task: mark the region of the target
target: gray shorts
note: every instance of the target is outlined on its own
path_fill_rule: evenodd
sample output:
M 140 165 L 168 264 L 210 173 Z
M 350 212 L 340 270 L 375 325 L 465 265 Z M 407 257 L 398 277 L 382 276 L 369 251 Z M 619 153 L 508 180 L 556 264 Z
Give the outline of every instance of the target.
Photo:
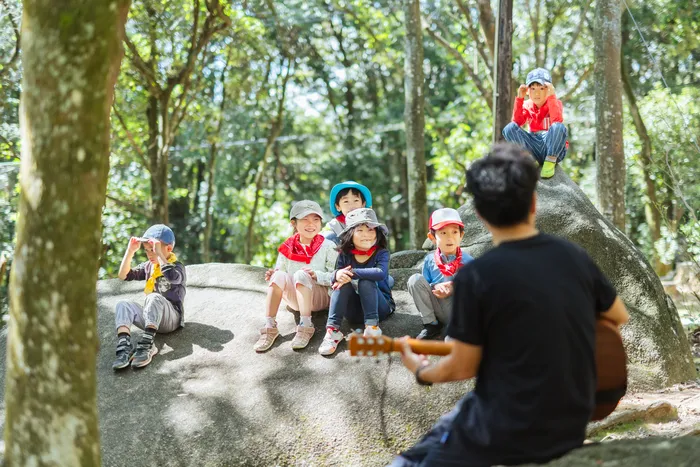
M 121 301 L 117 303 L 115 311 L 115 323 L 117 329 L 123 326 L 130 328 L 132 324 L 141 329 L 148 327 L 155 327 L 159 333 L 168 333 L 177 330 L 180 326 L 180 315 L 172 303 L 158 293 L 152 293 L 147 295 L 143 306 L 135 302 L 129 301 Z

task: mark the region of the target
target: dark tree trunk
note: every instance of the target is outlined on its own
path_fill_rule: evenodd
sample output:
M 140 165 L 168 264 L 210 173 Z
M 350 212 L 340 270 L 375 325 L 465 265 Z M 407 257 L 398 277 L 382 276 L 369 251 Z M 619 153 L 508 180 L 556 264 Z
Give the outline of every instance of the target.
M 513 0 L 499 0 L 500 4 L 499 8 L 497 48 L 496 57 L 494 57 L 495 71 L 494 79 L 496 92 L 493 109 L 494 115 L 493 142 L 498 141 L 502 139 L 502 129 L 512 120 L 512 104 L 514 97 L 511 87 L 512 79 L 512 35 L 513 31 L 512 20 Z
M 24 0 L 22 31 L 23 71 L 20 121 L 22 137 L 21 189 L 17 240 L 10 287 L 11 299 L 5 399 L 5 463 L 12 466 L 41 465 L 100 466 L 100 450 L 96 400 L 96 359 L 98 344 L 96 316 L 96 285 L 101 246 L 101 212 L 105 202 L 110 148 L 110 108 L 122 53 L 122 42 L 129 0 Z
M 410 244 L 414 248 L 420 248 L 424 240 L 428 221 L 427 206 L 427 181 L 424 148 L 424 100 L 423 53 L 422 32 L 419 0 L 404 0 L 404 10 L 406 26 L 405 53 L 405 76 L 404 80 L 405 102 L 404 116 L 406 129 L 408 188 Z

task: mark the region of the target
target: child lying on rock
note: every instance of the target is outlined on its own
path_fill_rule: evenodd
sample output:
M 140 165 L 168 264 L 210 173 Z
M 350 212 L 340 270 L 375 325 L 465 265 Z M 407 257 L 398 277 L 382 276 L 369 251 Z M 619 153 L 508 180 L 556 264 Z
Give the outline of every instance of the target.
M 311 312 L 327 309 L 329 305 L 331 279 L 338 254 L 334 243 L 320 235 L 323 213 L 318 203 L 308 200 L 303 200 L 293 205 L 290 212 L 290 221 L 295 233 L 278 248 L 278 256 L 275 268 L 267 271 L 265 277 L 269 284 L 266 303 L 266 324 L 260 331 L 260 337 L 253 347 L 256 352 L 264 352 L 271 348 L 280 333 L 275 319 L 282 299 L 293 309 L 300 312 L 300 323 L 296 330 L 296 334 L 292 342 L 292 349 L 297 350 L 306 348 L 315 331 L 311 317 Z

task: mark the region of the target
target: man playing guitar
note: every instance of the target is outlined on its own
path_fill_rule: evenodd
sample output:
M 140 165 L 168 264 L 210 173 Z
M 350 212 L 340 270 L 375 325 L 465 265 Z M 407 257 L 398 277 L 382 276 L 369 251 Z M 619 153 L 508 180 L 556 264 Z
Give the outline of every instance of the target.
M 452 352 L 431 366 L 426 357 L 415 354 L 404 341 L 401 360 L 420 385 L 477 378 L 475 389 L 460 400 L 454 409 L 442 417 L 416 445 L 395 458 L 391 466 L 483 466 L 546 462 L 582 445 L 587 423 L 591 417 L 596 387 L 595 346 L 595 320 L 603 317 L 619 326 L 629 321 L 627 310 L 610 283 L 583 249 L 564 239 L 540 233 L 535 227 L 537 168 L 528 153 L 511 144 L 496 144 L 488 155 L 472 164 L 467 174 L 467 189 L 473 196 L 475 211 L 492 235 L 495 248 L 463 267 L 455 277 L 453 313 L 446 333 L 453 342 Z

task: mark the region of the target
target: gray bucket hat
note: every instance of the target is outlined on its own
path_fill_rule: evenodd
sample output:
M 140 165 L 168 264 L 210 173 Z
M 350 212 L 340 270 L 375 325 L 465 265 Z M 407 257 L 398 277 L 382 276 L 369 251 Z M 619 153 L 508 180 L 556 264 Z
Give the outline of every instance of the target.
M 372 228 L 380 228 L 385 235 L 388 236 L 388 229 L 385 225 L 378 222 L 376 214 L 374 210 L 369 208 L 359 208 L 361 209 L 356 209 L 347 214 L 345 218 L 346 226 L 343 233 L 358 225 L 365 224 Z
M 289 220 L 297 219 L 301 219 L 311 214 L 316 214 L 323 219 L 323 212 L 319 204 L 313 201 L 309 200 L 301 200 L 303 201 L 296 202 L 291 208 L 289 216 Z

